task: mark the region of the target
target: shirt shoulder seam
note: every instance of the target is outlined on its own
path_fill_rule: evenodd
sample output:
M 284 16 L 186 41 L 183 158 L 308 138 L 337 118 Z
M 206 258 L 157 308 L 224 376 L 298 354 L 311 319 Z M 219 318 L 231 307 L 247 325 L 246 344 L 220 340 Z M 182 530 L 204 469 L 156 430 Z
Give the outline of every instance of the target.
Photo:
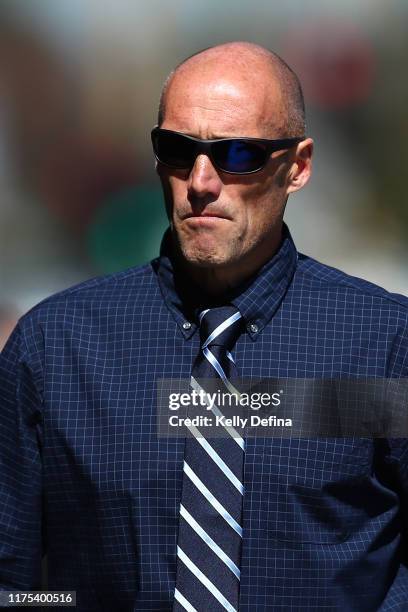
M 142 266 L 130 268 L 122 271 L 111 274 L 93 277 L 67 288 L 52 294 L 46 297 L 34 305 L 24 314 L 20 317 L 19 321 L 23 321 L 29 315 L 33 313 L 42 306 L 61 298 L 67 298 L 72 295 L 73 297 L 80 292 L 98 288 L 100 286 L 110 282 L 115 283 L 119 283 L 126 280 L 130 277 L 135 277 L 142 276 L 149 273 L 149 269 L 152 270 L 150 262 Z
M 306 276 L 308 276 L 322 284 L 335 287 L 340 286 L 354 290 L 358 293 L 373 297 L 377 297 L 396 304 L 404 309 L 408 315 L 408 297 L 403 295 L 389 292 L 380 286 L 363 279 L 355 277 L 358 281 L 369 286 L 358 286 L 352 281 L 353 277 L 335 268 L 322 264 L 316 260 L 312 260 L 312 262 L 325 267 L 328 271 L 332 271 L 343 276 L 342 277 L 334 280 L 322 279 L 315 273 L 308 269 L 305 269 L 300 266 L 297 267 L 297 272 Z

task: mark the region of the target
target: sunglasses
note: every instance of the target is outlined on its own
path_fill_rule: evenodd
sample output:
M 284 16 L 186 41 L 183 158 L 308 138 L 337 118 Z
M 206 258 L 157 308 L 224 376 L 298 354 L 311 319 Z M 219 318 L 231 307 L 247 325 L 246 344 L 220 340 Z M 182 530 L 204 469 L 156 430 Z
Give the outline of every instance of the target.
M 156 159 L 162 164 L 175 169 L 192 169 L 197 155 L 204 154 L 208 156 L 213 164 L 218 170 L 231 174 L 250 174 L 262 170 L 266 164 L 272 152 L 289 148 L 302 141 L 305 138 L 297 137 L 274 140 L 240 137 L 203 140 L 175 131 L 155 127 L 151 133 L 153 148 Z

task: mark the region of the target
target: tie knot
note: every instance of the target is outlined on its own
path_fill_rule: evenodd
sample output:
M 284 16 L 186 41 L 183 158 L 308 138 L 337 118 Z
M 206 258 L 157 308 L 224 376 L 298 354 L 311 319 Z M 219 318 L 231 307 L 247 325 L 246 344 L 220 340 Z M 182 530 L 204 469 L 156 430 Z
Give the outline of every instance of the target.
M 200 313 L 200 336 L 202 349 L 208 346 L 220 345 L 225 347 L 229 351 L 231 351 L 241 332 L 243 319 L 238 309 L 233 306 L 224 306 L 205 310 Z

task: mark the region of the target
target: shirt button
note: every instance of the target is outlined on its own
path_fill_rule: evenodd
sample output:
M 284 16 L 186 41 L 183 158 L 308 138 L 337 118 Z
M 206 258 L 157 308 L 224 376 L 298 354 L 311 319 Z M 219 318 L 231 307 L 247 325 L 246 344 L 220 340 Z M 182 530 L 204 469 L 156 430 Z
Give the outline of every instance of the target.
M 191 327 L 191 323 L 186 321 L 187 322 L 184 322 L 182 326 L 184 330 L 189 330 Z
M 258 326 L 256 324 L 252 323 L 250 324 L 249 324 L 247 328 L 249 332 L 256 333 L 258 332 Z

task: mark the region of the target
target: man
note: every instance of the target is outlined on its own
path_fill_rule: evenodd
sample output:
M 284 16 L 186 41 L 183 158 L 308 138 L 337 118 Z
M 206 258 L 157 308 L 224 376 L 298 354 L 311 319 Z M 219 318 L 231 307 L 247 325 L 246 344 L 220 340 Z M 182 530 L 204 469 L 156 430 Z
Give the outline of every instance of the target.
M 170 223 L 159 257 L 150 264 L 86 282 L 48 298 L 20 319 L 4 350 L 1 362 L 0 585 L 3 590 L 39 589 L 41 552 L 47 550 L 50 590 L 77 590 L 77 610 L 336 610 L 408 610 L 407 530 L 408 445 L 405 439 L 338 438 L 228 437 L 222 439 L 158 437 L 156 425 L 157 378 L 200 380 L 199 375 L 222 378 L 226 385 L 235 367 L 240 376 L 292 378 L 387 377 L 401 379 L 408 376 L 408 300 L 298 254 L 283 219 L 287 197 L 305 185 L 311 174 L 312 139 L 305 137 L 302 93 L 296 76 L 277 55 L 250 43 L 229 43 L 202 51 L 183 62 L 167 79 L 160 104 L 159 127 L 151 134 Z

